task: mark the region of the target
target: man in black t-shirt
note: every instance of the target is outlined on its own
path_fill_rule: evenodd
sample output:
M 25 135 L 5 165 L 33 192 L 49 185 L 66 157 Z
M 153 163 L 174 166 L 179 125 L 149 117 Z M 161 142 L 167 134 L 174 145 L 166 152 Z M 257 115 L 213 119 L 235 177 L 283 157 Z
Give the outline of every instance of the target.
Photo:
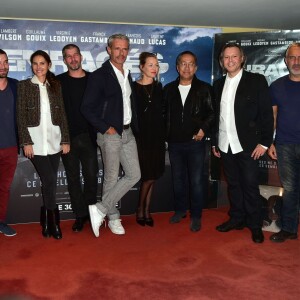
M 57 76 L 61 83 L 64 102 L 69 126 L 71 141 L 71 148 L 70 152 L 62 157 L 67 177 L 68 187 L 73 211 L 77 217 L 72 227 L 73 231 L 78 232 L 82 230 L 85 223 L 88 219 L 89 214 L 88 209 L 88 205 L 95 204 L 97 195 L 97 181 L 98 165 L 97 154 L 96 135 L 91 128 L 86 120 L 80 112 L 81 103 L 84 94 L 89 73 L 82 69 L 82 56 L 79 47 L 73 44 L 68 44 L 62 49 L 63 59 L 69 71 Z M 84 182 L 84 186 L 82 187 L 81 169 Z

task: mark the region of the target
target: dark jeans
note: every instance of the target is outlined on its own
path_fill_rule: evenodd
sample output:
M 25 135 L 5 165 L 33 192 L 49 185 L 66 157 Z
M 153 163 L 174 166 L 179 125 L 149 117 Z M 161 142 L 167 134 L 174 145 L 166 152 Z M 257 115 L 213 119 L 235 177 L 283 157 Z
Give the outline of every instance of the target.
M 259 182 L 258 180 L 259 176 L 258 161 L 253 159 L 251 156 L 251 152 L 247 152 L 243 151 L 233 155 L 230 149 L 229 149 L 228 153 L 221 152 L 221 156 L 225 175 L 227 180 L 230 202 L 229 216 L 233 222 L 245 222 L 250 229 L 262 228 L 262 204 L 259 189 Z
M 299 217 L 299 210 L 300 176 L 300 144 L 287 144 L 283 145 L 277 144 L 276 147 L 278 162 L 278 169 L 281 182 L 284 189 L 281 216 L 281 226 L 283 230 L 294 233 L 297 233 L 298 229 Z
M 35 155 L 31 160 L 38 174 L 39 174 L 42 185 L 42 192 L 44 204 L 45 207 L 50 210 L 54 210 L 56 207 L 56 201 L 57 179 L 57 174 L 61 153 L 61 152 L 53 155 L 49 155 L 45 156 Z
M 169 143 L 169 154 L 172 172 L 174 196 L 174 204 L 175 212 L 180 213 L 185 213 L 189 206 L 189 199 L 190 201 L 191 218 L 201 218 L 202 214 L 202 209 L 206 200 L 203 197 L 203 170 L 205 154 L 205 141 L 193 141 L 188 142 L 174 143 Z
M 88 133 L 84 133 L 77 136 L 71 140 L 70 151 L 67 155 L 62 155 L 62 159 L 65 169 L 67 177 L 69 193 L 73 211 L 77 217 L 84 217 L 88 215 L 88 205 L 95 204 L 97 201 L 97 175 L 98 171 L 97 148 L 92 142 Z M 84 187 L 82 188 L 81 180 L 80 163 L 84 180 Z

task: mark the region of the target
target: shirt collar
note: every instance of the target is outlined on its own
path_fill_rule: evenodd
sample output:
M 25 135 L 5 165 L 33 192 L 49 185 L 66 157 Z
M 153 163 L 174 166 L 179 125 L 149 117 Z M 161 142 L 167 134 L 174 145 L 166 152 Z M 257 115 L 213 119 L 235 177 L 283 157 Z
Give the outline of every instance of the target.
M 34 75 L 31 80 L 32 83 L 37 84 L 40 86 L 45 86 L 45 84 L 41 83 L 38 79 L 36 75 Z M 49 85 L 49 83 L 46 79 L 46 84 Z

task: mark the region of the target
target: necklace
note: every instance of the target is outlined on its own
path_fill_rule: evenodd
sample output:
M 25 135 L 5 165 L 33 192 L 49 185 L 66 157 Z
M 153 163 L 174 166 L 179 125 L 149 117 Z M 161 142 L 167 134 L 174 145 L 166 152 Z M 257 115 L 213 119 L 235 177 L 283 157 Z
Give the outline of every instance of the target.
M 154 85 L 152 81 L 151 85 L 150 92 L 148 88 L 147 90 L 147 86 L 150 86 L 148 85 L 143 85 L 142 83 L 142 85 L 147 97 L 148 97 L 148 102 L 151 103 L 151 100 L 153 91 L 153 87 Z

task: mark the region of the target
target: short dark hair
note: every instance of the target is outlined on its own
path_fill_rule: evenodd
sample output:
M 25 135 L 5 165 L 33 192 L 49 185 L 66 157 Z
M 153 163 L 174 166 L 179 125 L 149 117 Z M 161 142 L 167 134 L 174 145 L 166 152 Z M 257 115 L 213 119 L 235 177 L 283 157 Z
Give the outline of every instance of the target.
M 197 57 L 193 52 L 189 51 L 184 51 L 182 52 L 177 56 L 176 61 L 176 65 L 180 65 L 179 64 L 183 55 L 191 55 L 194 59 L 196 67 L 197 65 Z
M 219 58 L 219 62 L 223 70 L 224 68 L 223 63 L 222 61 L 224 57 L 224 53 L 227 48 L 231 48 L 235 47 L 239 49 L 241 56 L 245 57 L 244 58 L 243 62 L 242 62 L 241 66 L 243 69 L 243 65 L 244 67 L 246 61 L 246 57 L 242 48 L 238 43 L 229 43 L 225 44 L 222 48 L 220 52 Z
M 3 54 L 7 56 L 7 54 L 4 50 L 0 49 L 0 54 Z
M 64 46 L 62 50 L 62 54 L 64 59 L 66 55 L 65 51 L 69 49 L 76 48 L 79 54 L 81 55 L 81 53 L 80 49 L 77 45 L 73 44 L 68 44 Z

